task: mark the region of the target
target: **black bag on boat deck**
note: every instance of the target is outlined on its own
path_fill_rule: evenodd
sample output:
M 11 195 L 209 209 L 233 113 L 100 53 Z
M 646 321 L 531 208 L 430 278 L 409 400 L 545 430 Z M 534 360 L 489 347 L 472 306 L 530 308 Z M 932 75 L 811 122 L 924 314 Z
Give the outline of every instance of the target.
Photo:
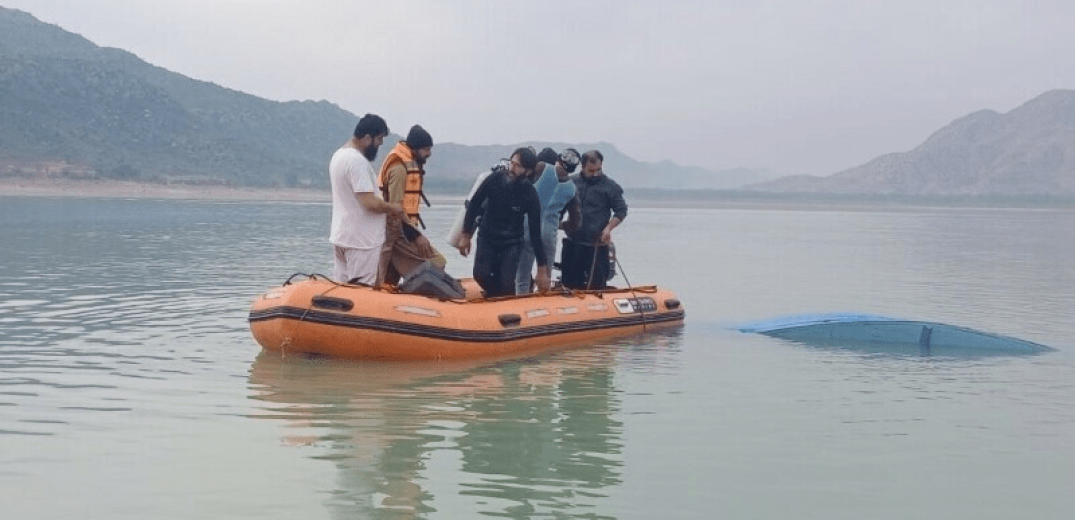
M 465 299 L 465 291 L 460 282 L 429 261 L 425 261 L 404 276 L 404 280 L 399 286 L 399 292 L 409 294 L 416 294 L 446 299 Z

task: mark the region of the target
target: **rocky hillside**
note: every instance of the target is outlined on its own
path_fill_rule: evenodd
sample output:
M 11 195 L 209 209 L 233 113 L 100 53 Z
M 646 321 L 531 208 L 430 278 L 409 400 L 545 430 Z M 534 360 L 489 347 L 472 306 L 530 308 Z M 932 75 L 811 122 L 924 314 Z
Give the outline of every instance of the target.
M 923 196 L 1075 196 L 1075 90 L 1055 90 L 1046 93 L 1005 114 L 984 110 L 959 118 L 933 134 L 921 145 L 911 151 L 884 155 L 862 165 L 825 177 L 795 176 L 747 187 L 756 191 L 795 193 L 866 194 Z

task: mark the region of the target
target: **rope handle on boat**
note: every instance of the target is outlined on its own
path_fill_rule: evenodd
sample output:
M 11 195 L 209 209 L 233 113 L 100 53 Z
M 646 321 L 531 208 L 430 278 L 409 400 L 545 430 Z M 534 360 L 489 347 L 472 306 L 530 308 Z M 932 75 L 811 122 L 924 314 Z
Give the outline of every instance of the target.
M 312 273 L 310 274 L 298 272 L 291 275 L 282 285 L 286 286 L 291 284 L 296 277 L 304 276 L 309 280 L 315 280 L 320 279 L 336 286 L 355 286 L 370 287 L 376 290 L 381 290 L 381 288 L 361 282 L 359 282 L 354 279 L 345 283 L 338 282 L 327 276 L 317 273 Z
M 338 283 L 326 276 L 318 273 L 313 273 L 309 274 L 300 272 L 296 272 L 289 277 L 282 285 L 285 286 L 290 285 L 296 277 L 305 277 L 309 280 L 313 280 L 322 279 L 331 283 L 338 284 Z
M 305 276 L 309 279 L 313 279 L 315 275 L 298 272 L 288 277 L 286 281 L 281 285 L 286 286 L 291 284 L 294 278 L 301 276 Z

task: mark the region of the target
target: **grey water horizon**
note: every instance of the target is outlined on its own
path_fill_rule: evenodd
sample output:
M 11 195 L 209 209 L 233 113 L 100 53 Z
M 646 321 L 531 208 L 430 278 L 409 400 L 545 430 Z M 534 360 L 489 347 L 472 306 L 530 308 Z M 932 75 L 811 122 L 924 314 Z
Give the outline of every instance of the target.
M 1075 501 L 1075 261 L 1075 213 L 1061 210 L 961 208 L 839 209 L 633 207 L 615 236 L 622 271 L 613 283 L 656 284 L 676 290 L 688 313 L 681 329 L 595 343 L 522 359 L 449 363 L 372 363 L 284 358 L 262 352 L 250 335 L 245 318 L 252 298 L 296 272 L 331 272 L 327 204 L 25 197 L 0 197 L 0 498 L 13 518 L 189 518 L 453 518 L 477 516 L 587 518 L 908 518 L 1068 518 Z M 811 313 L 861 313 L 943 323 L 1024 339 L 1056 350 L 1029 355 L 925 355 L 913 350 L 810 345 L 739 331 L 743 323 Z M 422 212 L 435 244 L 448 258 L 448 272 L 465 277 L 471 265 L 443 242 L 457 207 L 439 204 Z

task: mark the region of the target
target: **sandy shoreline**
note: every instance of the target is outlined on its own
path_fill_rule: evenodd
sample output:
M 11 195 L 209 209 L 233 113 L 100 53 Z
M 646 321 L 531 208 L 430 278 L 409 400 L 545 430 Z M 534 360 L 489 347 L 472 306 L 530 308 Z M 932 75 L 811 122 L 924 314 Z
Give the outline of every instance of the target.
M 111 180 L 39 179 L 17 178 L 0 178 L 0 197 L 59 197 L 84 198 L 152 199 L 271 202 L 308 202 L 331 203 L 331 196 L 328 188 L 275 188 L 145 183 Z M 462 204 L 463 196 L 433 196 L 429 198 L 436 204 Z
M 316 189 L 282 188 L 266 188 L 144 183 L 110 180 L 31 179 L 25 178 L 0 178 L 0 196 L 73 197 L 100 198 L 143 198 L 211 200 L 330 202 L 328 190 Z
M 95 198 L 193 200 L 222 201 L 332 202 L 328 188 L 273 188 L 145 183 L 128 181 L 64 179 L 0 178 L 0 196 Z M 670 200 L 633 201 L 640 207 L 673 208 L 794 208 L 823 207 L 815 204 L 796 204 L 750 201 Z M 429 197 L 434 204 L 462 204 L 463 196 L 439 196 L 433 195 Z
M 300 202 L 331 203 L 331 197 L 327 188 L 269 188 L 209 185 L 165 184 L 110 180 L 0 177 L 0 196 L 143 199 L 273 202 Z M 1059 211 L 1075 211 L 1075 201 L 1044 205 L 1026 204 L 969 204 L 934 200 L 915 203 L 902 202 L 800 199 L 729 198 L 725 197 L 703 198 L 665 196 L 639 198 L 636 192 L 627 196 L 634 207 L 698 209 L 751 209 L 817 211 L 919 211 L 923 209 L 945 210 L 1028 209 Z M 431 194 L 430 198 L 435 205 L 445 204 L 456 205 L 462 203 L 464 196 Z

